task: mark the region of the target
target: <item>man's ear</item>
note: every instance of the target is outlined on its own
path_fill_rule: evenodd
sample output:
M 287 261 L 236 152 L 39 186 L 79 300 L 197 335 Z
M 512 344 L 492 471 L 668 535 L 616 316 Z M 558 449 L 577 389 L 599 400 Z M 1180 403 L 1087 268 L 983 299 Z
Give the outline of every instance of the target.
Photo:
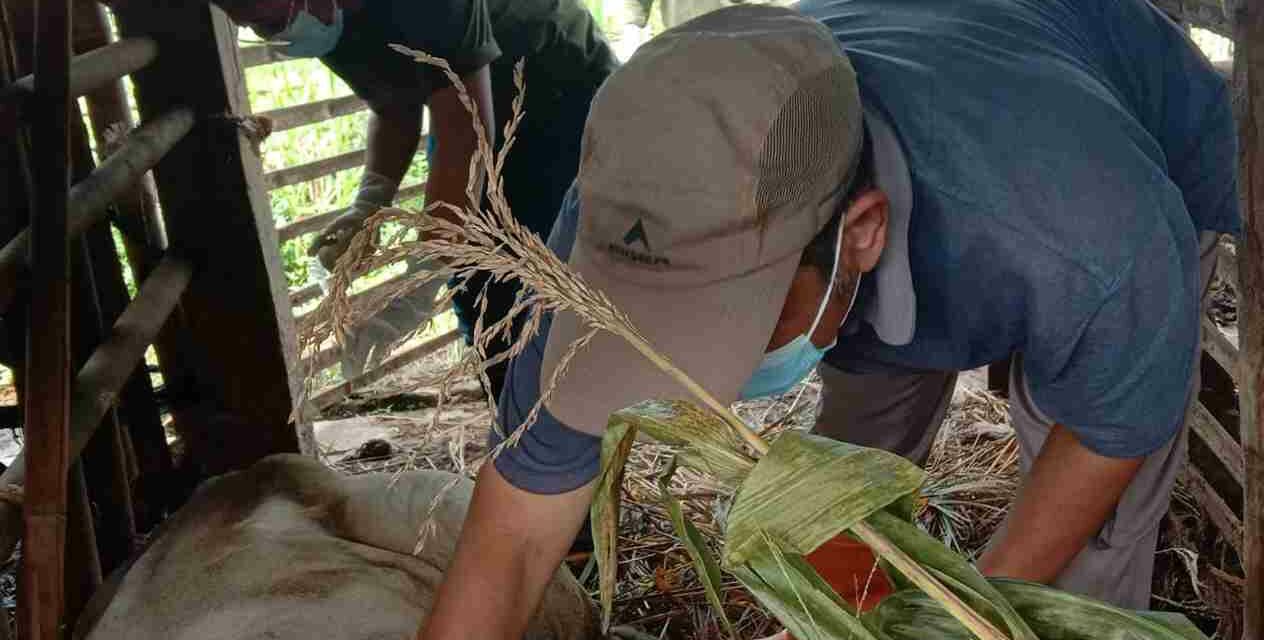
M 879 189 L 874 188 L 865 191 L 855 198 L 847 210 L 841 242 L 840 253 L 843 259 L 842 267 L 849 273 L 869 272 L 875 267 L 885 246 L 888 224 L 889 202 L 887 195 Z

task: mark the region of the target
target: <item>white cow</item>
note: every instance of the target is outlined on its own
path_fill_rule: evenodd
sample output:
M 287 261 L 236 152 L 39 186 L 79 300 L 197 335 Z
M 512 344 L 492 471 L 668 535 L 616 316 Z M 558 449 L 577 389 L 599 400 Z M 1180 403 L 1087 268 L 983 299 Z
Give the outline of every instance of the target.
M 272 456 L 247 469 L 210 480 L 156 533 L 151 546 L 128 567 L 120 571 L 93 597 L 73 636 L 90 640 L 132 640 L 152 638 L 179 640 L 299 639 L 352 640 L 410 639 L 428 611 L 455 544 L 469 499 L 473 483 L 444 472 L 424 471 L 404 474 L 393 485 L 389 474 L 343 476 L 304 456 Z M 528 634 L 530 639 L 581 640 L 597 636 L 591 601 L 563 567 L 555 577 Z M 434 531 L 419 554 L 412 555 L 419 531 L 433 510 Z M 436 494 L 455 479 L 458 483 L 436 504 Z

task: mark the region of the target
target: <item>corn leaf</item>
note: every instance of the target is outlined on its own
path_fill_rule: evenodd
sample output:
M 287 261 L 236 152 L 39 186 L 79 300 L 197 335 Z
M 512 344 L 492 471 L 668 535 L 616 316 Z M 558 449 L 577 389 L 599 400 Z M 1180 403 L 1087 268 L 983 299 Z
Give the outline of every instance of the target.
M 685 517 L 680 502 L 670 493 L 670 481 L 676 469 L 676 458 L 672 457 L 667 469 L 658 481 L 661 499 L 670 517 L 679 540 L 686 550 L 702 585 L 707 599 L 724 626 L 729 637 L 735 637 L 735 633 L 724 609 L 720 592 L 722 576 L 717 562 L 708 549 L 705 538 L 692 522 Z
M 992 581 L 995 586 L 1029 623 L 1042 640 L 1077 640 L 1081 639 L 1120 640 L 1139 638 L 1158 640 L 1207 640 L 1206 636 L 1179 614 L 1161 614 L 1125 610 L 1091 598 L 1062 591 L 1043 585 L 1015 580 L 997 579 Z
M 1037 640 L 1037 636 L 1005 597 L 965 559 L 913 524 L 887 512 L 879 512 L 866 519 L 866 523 L 888 539 L 934 576 L 973 609 L 1003 630 L 1008 630 L 1009 636 L 1015 640 Z M 887 566 L 888 574 L 896 581 L 904 579 L 893 567 Z
M 1188 620 L 1178 614 L 1128 611 L 1088 598 L 1059 591 L 1047 586 L 1005 579 L 993 579 L 991 583 L 1021 614 L 1041 640 L 1208 640 Z M 864 616 L 865 623 L 880 640 L 966 640 L 972 638 L 971 634 L 937 604 L 919 591 L 908 588 L 884 599 L 878 608 Z
M 608 631 L 617 576 L 617 537 L 621 496 L 621 488 L 625 464 L 635 440 L 636 429 L 629 424 L 612 419 L 609 427 L 602 440 L 601 459 L 601 471 L 595 496 L 590 508 L 595 555 L 598 564 L 600 597 L 603 631 Z
M 754 460 L 742 452 L 742 444 L 734 436 L 731 428 L 717 415 L 686 401 L 651 400 L 637 404 L 615 413 L 610 420 L 627 423 L 658 441 L 678 448 L 677 454 L 684 465 L 711 476 L 719 482 L 731 487 L 741 482 L 755 465 Z
M 758 537 L 758 548 L 751 548 L 751 562 L 730 568 L 730 572 L 799 640 L 878 640 L 855 616 L 855 610 L 842 601 L 833 590 L 800 555 L 785 551 L 768 535 Z
M 765 533 L 789 553 L 804 555 L 873 513 L 893 505 L 907 505 L 907 499 L 922 483 L 924 472 L 913 464 L 891 453 L 856 446 L 805 433 L 787 432 L 778 439 L 741 484 L 728 517 L 724 565 L 729 568 L 750 562 L 756 550 L 765 547 L 760 540 Z

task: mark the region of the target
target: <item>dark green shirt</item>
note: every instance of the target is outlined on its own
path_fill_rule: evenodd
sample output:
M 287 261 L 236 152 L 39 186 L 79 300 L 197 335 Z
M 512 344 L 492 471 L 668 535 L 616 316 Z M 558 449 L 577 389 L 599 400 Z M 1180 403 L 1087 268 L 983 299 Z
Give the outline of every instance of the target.
M 375 109 L 392 105 L 424 105 L 433 91 L 449 84 L 438 70 L 395 52 L 387 46 L 396 42 L 446 59 L 459 75 L 490 65 L 497 122 L 506 119 L 514 92 L 512 69 L 517 60 L 526 58 L 527 108 L 537 105 L 537 116 L 549 102 L 574 90 L 589 95 L 615 66 L 617 61 L 589 12 L 576 0 L 365 0 L 361 9 L 346 12 L 344 32 L 336 48 L 321 59 Z

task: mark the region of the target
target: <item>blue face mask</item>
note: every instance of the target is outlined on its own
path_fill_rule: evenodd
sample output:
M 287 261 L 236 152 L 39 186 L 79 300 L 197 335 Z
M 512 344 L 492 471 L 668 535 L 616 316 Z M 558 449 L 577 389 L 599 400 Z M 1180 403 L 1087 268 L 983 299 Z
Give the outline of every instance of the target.
M 271 40 L 285 42 L 276 46 L 283 55 L 294 58 L 315 57 L 326 55 L 336 47 L 343 30 L 343 13 L 341 7 L 335 6 L 333 10 L 333 23 L 327 25 L 304 9 L 300 9 L 287 27 L 282 31 L 271 38 Z
M 740 399 L 749 399 L 785 393 L 810 374 L 828 351 L 836 345 L 836 339 L 824 348 L 817 348 L 809 338 L 815 332 L 831 296 L 840 260 L 836 257 L 825 295 L 813 322 L 806 335 L 799 335 L 790 342 L 764 354 L 763 359 L 740 393 Z M 843 319 L 849 315 L 859 290 L 859 277 Z M 840 239 L 843 227 L 840 223 Z

